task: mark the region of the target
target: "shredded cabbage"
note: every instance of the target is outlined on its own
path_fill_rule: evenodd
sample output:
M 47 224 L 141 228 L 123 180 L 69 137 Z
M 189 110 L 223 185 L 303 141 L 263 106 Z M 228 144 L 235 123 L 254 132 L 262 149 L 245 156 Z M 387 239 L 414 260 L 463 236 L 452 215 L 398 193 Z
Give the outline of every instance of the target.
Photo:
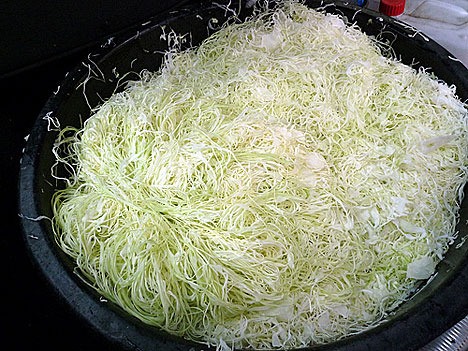
M 466 105 L 457 98 L 455 89 L 422 69 L 416 70 L 382 54 L 382 45 L 336 15 L 320 13 L 296 1 L 287 1 L 274 10 L 261 12 L 241 24 L 226 25 L 198 47 L 169 55 L 159 72 L 148 72 L 96 108 L 81 129 L 64 128 L 54 150 L 58 161 L 71 171 L 66 188 L 57 192 L 53 200 L 55 234 L 60 247 L 75 260 L 79 275 L 102 295 L 142 321 L 183 337 L 225 349 L 241 347 L 254 349 L 293 348 L 333 341 L 373 327 L 410 295 L 419 280 L 429 278 L 454 238 L 458 210 L 467 176 L 468 134 Z

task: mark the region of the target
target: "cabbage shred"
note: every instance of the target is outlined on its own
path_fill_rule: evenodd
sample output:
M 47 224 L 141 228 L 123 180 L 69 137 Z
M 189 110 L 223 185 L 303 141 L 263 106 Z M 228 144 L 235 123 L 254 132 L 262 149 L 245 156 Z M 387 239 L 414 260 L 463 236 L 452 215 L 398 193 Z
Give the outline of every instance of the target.
M 54 150 L 58 160 L 72 170 L 66 188 L 57 192 L 53 201 L 55 233 L 58 244 L 76 262 L 78 274 L 98 292 L 144 322 L 183 337 L 225 349 L 239 347 L 256 349 L 291 348 L 330 342 L 367 329 L 377 324 L 411 294 L 418 281 L 429 278 L 454 238 L 459 206 L 467 176 L 468 135 L 466 105 L 457 98 L 455 89 L 422 69 L 416 70 L 382 54 L 382 45 L 336 15 L 322 13 L 290 0 L 274 10 L 259 13 L 242 24 L 227 25 L 193 49 L 169 55 L 159 72 L 142 72 L 141 78 L 97 107 L 81 129 L 64 128 Z

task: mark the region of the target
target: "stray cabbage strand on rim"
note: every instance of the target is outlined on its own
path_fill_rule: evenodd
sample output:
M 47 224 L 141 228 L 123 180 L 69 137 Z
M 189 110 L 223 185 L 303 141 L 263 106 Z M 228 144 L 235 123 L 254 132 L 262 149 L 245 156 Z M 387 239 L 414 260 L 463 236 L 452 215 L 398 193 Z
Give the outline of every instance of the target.
M 140 78 L 96 108 L 80 130 L 65 129 L 54 150 L 59 161 L 71 168 L 68 186 L 57 192 L 53 200 L 55 232 L 58 244 L 76 262 L 78 274 L 98 292 L 144 322 L 182 337 L 226 349 L 237 347 L 257 349 L 292 348 L 329 342 L 373 327 L 411 294 L 419 280 L 430 278 L 454 238 L 457 215 L 467 177 L 468 134 L 466 105 L 457 98 L 455 90 L 423 70 L 418 71 L 381 54 L 381 45 L 354 26 L 347 26 L 339 16 L 321 13 L 290 0 L 274 10 L 262 12 L 242 23 L 226 26 L 195 48 L 171 56 L 157 73 L 144 72 Z

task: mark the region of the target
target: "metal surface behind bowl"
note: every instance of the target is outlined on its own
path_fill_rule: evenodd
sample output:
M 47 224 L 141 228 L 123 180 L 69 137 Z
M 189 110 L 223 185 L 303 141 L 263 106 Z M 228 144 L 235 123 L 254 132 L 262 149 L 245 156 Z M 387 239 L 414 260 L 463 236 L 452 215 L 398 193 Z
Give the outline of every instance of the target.
M 55 244 L 49 219 L 52 215 L 50 201 L 59 184 L 51 177 L 51 168 L 54 162 L 54 157 L 51 151 L 59 126 L 72 125 L 78 127 L 90 114 L 90 110 L 123 86 L 124 81 L 138 78 L 138 73 L 144 69 L 158 70 L 168 43 L 161 39 L 163 28 L 167 32 L 169 28 L 180 34 L 187 33 L 188 42 L 184 46 L 196 45 L 216 30 L 217 26 L 229 19 L 233 13 L 221 5 L 229 2 L 215 2 L 205 2 L 171 13 L 165 17 L 154 18 L 130 31 L 128 35 L 110 40 L 88 56 L 88 60 L 71 72 L 45 105 L 30 134 L 22 159 L 18 189 L 19 211 L 22 217 L 23 236 L 33 262 L 49 281 L 59 297 L 66 301 L 79 316 L 119 350 L 204 350 L 206 346 L 181 339 L 144 324 L 124 312 L 111 302 L 102 301 L 99 295 L 84 283 L 73 273 L 74 264 Z M 462 243 L 461 239 L 467 235 L 468 206 L 465 201 L 462 205 L 458 228 L 459 236 L 439 265 L 437 274 L 408 301 L 403 304 L 380 325 L 370 330 L 327 345 L 311 346 L 309 350 L 416 350 L 425 345 L 468 314 L 466 294 L 468 287 L 468 243 Z M 322 1 L 310 0 L 305 4 L 345 16 L 349 22 L 355 22 L 368 34 L 388 40 L 397 55 L 405 63 L 428 68 L 449 85 L 456 85 L 459 98 L 468 101 L 468 70 L 460 63 L 453 59 L 451 54 L 434 42 L 403 23 L 356 6 Z M 244 18 L 250 11 L 243 7 L 238 18 Z M 231 7 L 239 10 L 237 3 L 232 2 Z

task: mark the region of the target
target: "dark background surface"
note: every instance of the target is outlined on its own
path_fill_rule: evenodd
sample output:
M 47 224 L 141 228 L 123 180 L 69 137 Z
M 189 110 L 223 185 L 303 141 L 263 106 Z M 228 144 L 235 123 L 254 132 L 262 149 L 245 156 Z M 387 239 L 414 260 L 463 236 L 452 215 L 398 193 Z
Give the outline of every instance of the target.
M 0 245 L 2 288 L 3 301 L 0 331 L 0 338 L 10 350 L 29 350 L 39 346 L 49 350 L 106 350 L 105 346 L 84 324 L 80 323 L 67 307 L 58 300 L 55 294 L 33 266 L 28 256 L 22 239 L 16 201 L 17 176 L 21 151 L 24 145 L 24 139 L 47 98 L 67 71 L 81 58 L 78 53 L 73 56 L 14 75 L 0 82 L 2 93 L 2 107 L 0 114 L 2 124 L 1 133 L 1 186 L 3 203 L 7 205 L 2 212 L 3 219 Z
M 114 36 L 139 23 L 143 23 L 152 16 L 167 12 L 190 1 L 171 0 L 149 1 L 117 1 L 113 0 L 93 1 L 51 1 L 8 0 L 0 2 L 0 115 L 1 126 L 0 143 L 0 185 L 2 201 L 0 243 L 1 289 L 0 340 L 7 350 L 29 350 L 41 348 L 45 350 L 95 350 L 104 351 L 114 349 L 77 318 L 66 304 L 62 302 L 31 263 L 22 238 L 17 208 L 17 178 L 22 148 L 34 122 L 48 98 L 56 89 L 67 73 L 85 59 L 88 53 Z
M 0 4 L 0 76 L 11 75 L 34 66 L 39 66 L 46 62 L 56 61 L 75 53 L 82 52 L 103 39 L 117 34 L 136 24 L 140 23 L 153 16 L 190 1 L 186 0 L 150 0 L 128 1 L 114 0 L 74 1 L 70 0 L 58 1 L 2 0 Z

